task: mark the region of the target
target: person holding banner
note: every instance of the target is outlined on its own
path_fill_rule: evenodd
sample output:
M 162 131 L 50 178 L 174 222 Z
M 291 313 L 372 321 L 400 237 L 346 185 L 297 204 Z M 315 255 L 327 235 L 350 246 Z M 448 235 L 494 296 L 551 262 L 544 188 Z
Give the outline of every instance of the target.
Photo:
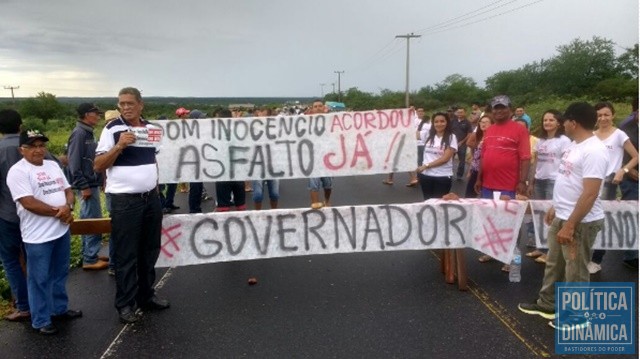
M 311 208 L 317 209 L 321 208 L 325 206 L 330 206 L 330 198 L 332 191 L 332 177 L 318 177 L 314 178 L 309 178 L 309 187 L 311 202 Z M 308 114 L 322 114 L 326 112 L 325 107 L 321 100 L 317 99 L 313 103 L 311 108 Z M 324 190 L 324 201 L 320 201 L 319 193 L 321 186 Z
M 596 137 L 605 144 L 609 158 L 607 170 L 607 175 L 601 193 L 601 199 L 606 200 L 616 200 L 618 185 L 622 180 L 625 174 L 629 172 L 629 169 L 635 167 L 638 163 L 638 151 L 634 147 L 626 133 L 615 127 L 613 123 L 615 112 L 613 105 L 609 102 L 601 102 L 594 105 L 597 112 L 598 129 L 594 133 Z M 595 250 L 588 266 L 590 274 L 595 274 L 601 270 L 601 264 L 606 251 L 604 250 Z M 625 154 L 629 156 L 627 161 L 623 163 L 623 157 Z
M 562 114 L 556 110 L 550 109 L 545 112 L 542 117 L 542 126 L 538 135 L 539 141 L 535 144 L 533 154 L 533 166 L 536 171 L 528 185 L 528 197 L 538 200 L 548 200 L 552 199 L 555 180 L 558 174 L 557 169 L 559 167 L 562 156 L 571 143 L 570 139 L 564 135 Z M 526 257 L 535 258 L 536 263 L 546 263 L 546 250 L 540 248 L 530 252 L 526 253 Z
M 489 199 L 494 197 L 494 192 L 499 192 L 500 196 L 505 195 L 513 199 L 516 194 L 526 195 L 531 154 L 529 134 L 526 128 L 512 120 L 512 103 L 507 95 L 499 95 L 492 98 L 491 105 L 494 124 L 488 128 L 484 136 L 480 165 L 478 174 L 474 189 L 483 198 Z M 487 255 L 482 255 L 478 259 L 481 263 L 490 262 L 493 258 Z M 501 270 L 508 272 L 510 266 L 504 265 Z
M 439 112 L 432 116 L 432 125 L 427 136 L 424 140 L 425 145 L 422 165 L 417 168 L 419 182 L 422 190 L 424 200 L 435 198 L 440 198 L 450 191 L 452 183 L 453 161 L 452 159 L 458 148 L 457 140 L 451 129 L 450 122 L 447 113 Z
M 112 243 L 115 247 L 115 271 L 116 287 L 115 306 L 119 313 L 119 318 L 122 323 L 129 324 L 140 320 L 136 313 L 138 308 L 153 310 L 169 309 L 169 302 L 156 296 L 153 286 L 155 279 L 155 265 L 160 252 L 162 220 L 163 214 L 158 189 L 158 168 L 156 160 L 156 145 L 160 143 L 163 132 L 142 117 L 143 104 L 140 91 L 132 86 L 121 89 L 118 96 L 118 105 L 122 114 L 121 117 L 107 124 L 103 130 L 97 147 L 94 168 L 96 172 L 106 171 L 107 175 L 105 192 L 111 195 L 111 207 Z
M 533 303 L 522 303 L 518 305 L 519 310 L 527 314 L 536 315 L 552 320 L 548 324 L 555 328 L 555 282 L 589 282 L 590 278 L 587 266 L 595 239 L 604 222 L 604 211 L 598 194 L 606 173 L 608 159 L 605 146 L 592 132 L 597 120 L 596 109 L 587 103 L 579 102 L 570 105 L 563 116 L 565 120 L 564 125 L 565 132 L 573 141 L 562 157 L 555 182 L 553 193 L 553 205 L 545 214 L 545 222 L 549 225 L 548 240 L 549 249 L 542 286 L 537 300 Z M 569 323 L 572 327 L 585 325 L 586 318 L 579 322 Z

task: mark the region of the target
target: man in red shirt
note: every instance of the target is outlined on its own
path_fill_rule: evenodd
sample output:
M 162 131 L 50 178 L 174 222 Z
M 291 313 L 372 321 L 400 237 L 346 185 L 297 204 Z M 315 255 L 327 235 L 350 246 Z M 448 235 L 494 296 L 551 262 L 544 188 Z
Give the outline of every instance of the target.
M 482 198 L 493 198 L 493 191 L 500 191 L 502 195 L 506 195 L 514 199 L 516 194 L 526 195 L 527 183 L 531 155 L 530 150 L 529 134 L 524 126 L 518 124 L 512 120 L 512 112 L 510 99 L 503 94 L 492 98 L 491 104 L 494 124 L 487 129 L 483 139 L 480 169 L 475 187 L 476 192 L 480 193 Z

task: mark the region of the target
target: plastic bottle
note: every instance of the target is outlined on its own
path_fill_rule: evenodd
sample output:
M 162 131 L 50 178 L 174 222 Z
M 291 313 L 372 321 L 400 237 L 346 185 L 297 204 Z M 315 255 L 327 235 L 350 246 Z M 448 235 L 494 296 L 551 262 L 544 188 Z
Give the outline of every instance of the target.
M 517 245 L 514 249 L 514 255 L 510 265 L 509 276 L 509 281 L 512 282 L 520 282 L 521 280 L 521 253 Z

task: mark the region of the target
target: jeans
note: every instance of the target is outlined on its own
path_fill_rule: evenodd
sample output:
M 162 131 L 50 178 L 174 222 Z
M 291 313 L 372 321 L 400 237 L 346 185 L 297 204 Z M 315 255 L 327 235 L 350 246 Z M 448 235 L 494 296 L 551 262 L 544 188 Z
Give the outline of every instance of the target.
M 23 271 L 19 260 L 21 253 L 26 260 L 26 255 L 24 251 L 20 229 L 19 222 L 10 222 L 0 218 L 0 259 L 4 268 L 6 277 L 16 302 L 16 308 L 21 311 L 29 311 L 29 305 L 26 274 Z
M 318 191 L 322 188 L 327 189 L 332 189 L 332 178 L 330 177 L 317 177 L 315 178 L 309 178 L 309 182 L 308 189 L 311 191 Z
M 38 329 L 51 324 L 51 316 L 65 313 L 68 308 L 68 298 L 65 285 L 67 280 L 70 263 L 70 234 L 68 230 L 64 235 L 57 239 L 43 243 L 25 243 L 25 248 L 27 255 L 27 279 L 32 320 L 32 327 Z
M 465 198 L 477 198 L 478 196 L 476 192 L 474 187 L 477 180 L 478 172 L 472 169 L 471 171 L 470 169 L 470 174 L 465 193 Z
M 279 200 L 279 180 L 266 180 L 252 181 L 253 196 L 252 194 L 253 203 L 254 202 L 262 203 L 263 199 L 263 195 L 264 183 L 266 183 L 269 196 L 270 200 L 275 201 Z
M 496 191 L 500 191 L 502 195 L 506 195 L 510 197 L 511 199 L 515 199 L 516 192 L 514 191 L 509 191 L 490 189 L 485 187 L 481 187 L 481 189 L 480 198 L 487 199 L 493 199 L 493 192 Z
M 116 281 L 116 289 L 115 308 L 120 309 L 127 307 L 133 307 L 137 304 L 144 303 L 154 295 L 153 285 L 155 281 L 155 264 L 159 255 L 161 242 L 162 210 L 159 197 L 157 191 L 150 191 L 147 197 L 130 194 L 111 194 L 112 241 L 115 247 Z
M 423 195 L 424 200 L 435 198 L 440 198 L 446 194 L 450 192 L 451 186 L 452 186 L 451 177 L 440 177 L 428 176 L 418 172 L 418 178 L 421 188 Z
M 417 167 L 421 166 L 423 164 L 424 152 L 425 145 L 418 145 L 417 148 L 418 161 L 417 162 Z
M 189 213 L 202 213 L 201 202 L 202 204 L 203 182 L 191 182 L 189 185 L 188 203 L 189 205 Z
M 553 191 L 555 180 L 551 179 L 535 179 L 534 186 L 534 191 L 533 195 L 534 199 L 541 200 L 548 200 L 553 199 Z
M 556 235 L 566 221 L 555 218 L 550 226 L 548 234 L 548 245 L 549 249 L 545 269 L 542 286 L 539 293 L 537 304 L 545 310 L 555 311 L 555 282 L 590 282 L 590 275 L 587 267 L 590 257 L 590 252 L 597 234 L 602 228 L 604 220 L 598 220 L 585 223 L 581 223 L 576 226 L 573 238 L 576 245 L 575 256 L 572 260 L 571 250 L 568 245 L 560 245 L 557 241 Z
M 163 208 L 168 208 L 173 209 L 174 203 L 175 194 L 177 189 L 177 183 L 170 183 L 168 184 L 160 184 L 159 187 L 161 202 Z M 165 192 L 166 187 L 166 194 Z
M 80 202 L 80 219 L 102 218 L 102 213 L 100 201 L 100 191 L 98 187 L 91 187 L 91 197 L 83 200 L 80 191 L 76 191 Z M 82 235 L 82 244 L 83 264 L 95 264 L 98 260 L 98 255 L 101 248 L 102 234 L 91 234 L 89 235 Z

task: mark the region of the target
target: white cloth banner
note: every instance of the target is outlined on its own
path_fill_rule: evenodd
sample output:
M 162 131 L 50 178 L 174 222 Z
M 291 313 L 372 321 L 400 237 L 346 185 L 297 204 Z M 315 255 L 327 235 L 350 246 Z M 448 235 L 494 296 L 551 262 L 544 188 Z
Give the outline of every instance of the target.
M 420 203 L 333 207 L 318 209 L 280 209 L 265 211 L 249 211 L 165 216 L 163 220 L 161 252 L 157 263 L 157 267 L 181 266 L 230 261 L 324 254 L 471 247 L 506 263 L 510 262 L 527 204 L 522 201 L 497 201 L 482 199 L 463 199 L 454 201 L 432 200 Z
M 245 118 L 219 118 L 151 121 L 162 128 L 164 136 L 157 158 L 160 170 L 160 183 L 228 181 L 232 180 L 305 178 L 310 177 L 361 175 L 415 170 L 417 166 L 416 138 L 412 112 L 408 109 L 357 112 L 343 112 L 309 115 Z
M 638 210 L 638 201 L 601 201 L 605 214 L 603 229 L 598 234 L 592 249 L 621 250 L 638 250 L 638 225 L 639 221 Z M 547 236 L 549 228 L 544 222 L 544 217 L 546 212 L 552 205 L 552 201 L 530 200 L 530 204 L 533 217 L 534 229 L 537 247 L 542 248 L 548 248 L 547 243 Z

